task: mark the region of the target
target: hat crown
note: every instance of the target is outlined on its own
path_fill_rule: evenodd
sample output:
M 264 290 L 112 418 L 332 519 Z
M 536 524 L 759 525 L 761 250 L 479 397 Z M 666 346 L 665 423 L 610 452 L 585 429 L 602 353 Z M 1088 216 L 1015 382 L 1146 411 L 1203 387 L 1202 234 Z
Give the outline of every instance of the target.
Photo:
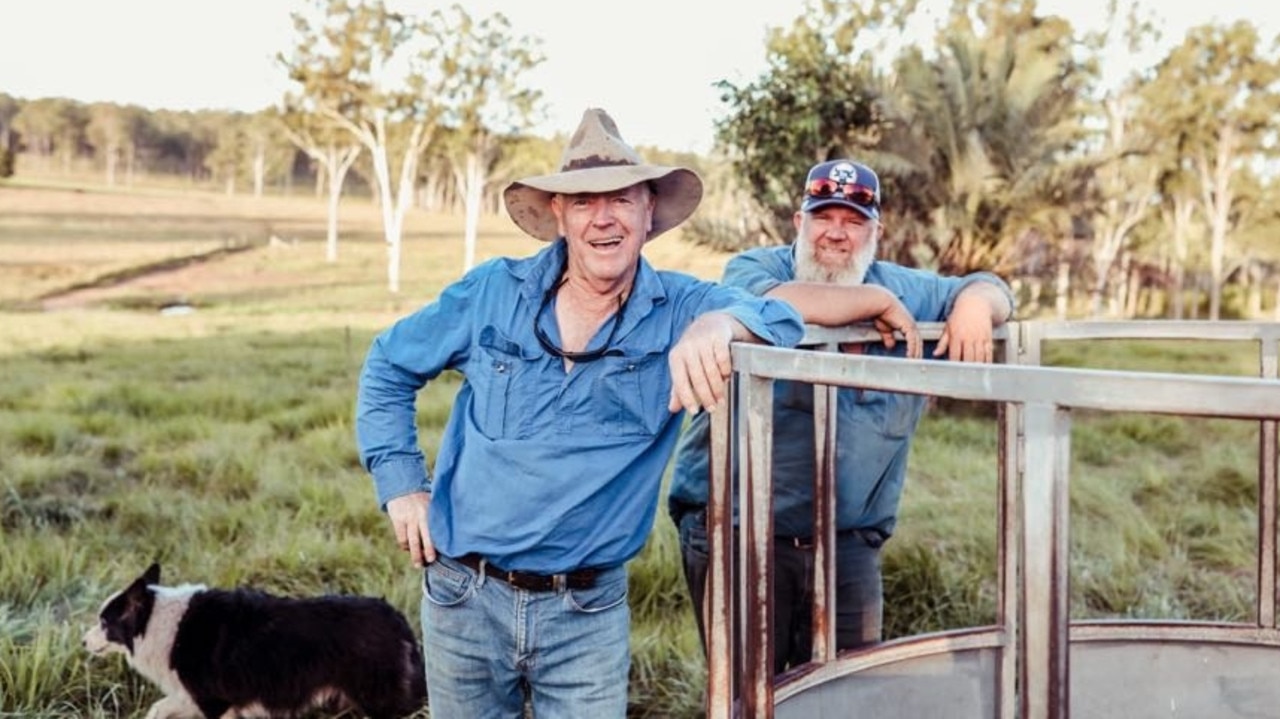
M 814 165 L 807 174 L 801 211 L 810 212 L 829 206 L 843 206 L 856 210 L 870 219 L 878 220 L 880 216 L 881 190 L 877 174 L 865 164 L 849 159 L 836 159 Z
M 562 156 L 560 168 L 562 172 L 600 167 L 639 165 L 644 163 L 634 149 L 623 140 L 615 122 L 604 110 L 592 108 L 585 111 L 582 120 L 570 139 Z
M 503 198 L 509 215 L 520 228 L 535 238 L 550 242 L 558 237 L 559 223 L 551 205 L 554 195 L 566 195 L 612 193 L 643 183 L 650 187 L 653 203 L 651 224 L 646 241 L 682 223 L 692 215 L 702 198 L 702 182 L 696 172 L 686 167 L 654 165 L 645 162 L 634 149 L 623 140 L 613 119 L 603 110 L 591 108 L 586 111 L 563 152 L 559 172 L 514 180 L 503 192 Z
M 842 184 L 850 183 L 862 186 L 874 191 L 877 203 L 880 199 L 880 184 L 877 174 L 870 168 L 864 164 L 848 159 L 838 159 L 817 164 L 811 168 L 805 184 L 821 179 L 832 179 Z

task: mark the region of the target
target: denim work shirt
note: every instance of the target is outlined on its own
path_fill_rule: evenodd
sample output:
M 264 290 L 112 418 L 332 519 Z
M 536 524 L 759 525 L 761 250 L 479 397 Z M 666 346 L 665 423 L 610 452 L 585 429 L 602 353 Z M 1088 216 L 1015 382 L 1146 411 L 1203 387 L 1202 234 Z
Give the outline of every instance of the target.
M 554 343 L 560 342 L 552 303 L 539 313 L 545 292 L 557 281 L 567 253 L 564 240 L 558 240 L 529 259 L 498 259 L 482 264 L 449 287 L 434 302 L 398 322 L 374 339 L 363 367 L 357 404 L 356 433 L 362 462 L 372 475 L 379 504 L 419 490 L 433 493 L 427 518 L 436 550 L 452 558 L 475 552 L 504 569 L 548 573 L 619 565 L 639 553 L 652 526 L 661 479 L 679 433 L 683 415 L 667 410 L 672 385 L 667 359 L 668 351 L 697 316 L 712 310 L 725 310 L 765 342 L 792 348 L 803 336 L 803 323 L 791 305 L 679 273 L 654 270 L 642 257 L 624 316 L 606 355 L 597 361 L 576 363 L 567 373 L 562 359 L 543 351 L 534 334 L 535 320 Z M 441 440 L 432 482 L 415 430 L 415 401 L 418 391 L 447 368 L 464 374 Z M 610 318 L 587 346 L 596 349 L 613 330 Z
M 837 392 L 836 529 L 876 529 L 886 537 L 892 534 L 906 473 L 909 444 L 927 401 L 925 396 L 841 387 Z M 810 537 L 813 533 L 812 487 L 815 470 L 812 384 L 778 380 L 774 387 L 773 490 L 776 534 L 791 537 Z M 918 322 L 944 322 L 961 290 L 975 281 L 991 282 L 1006 292 L 1013 307 L 1010 289 L 996 274 L 976 273 L 961 277 L 947 277 L 878 260 L 869 267 L 864 284 L 881 286 L 892 292 Z M 673 513 L 681 505 L 701 507 L 708 502 L 710 418 L 704 412 L 693 418 L 678 445 L 670 494 Z M 760 295 L 796 278 L 793 246 L 753 249 L 732 258 L 726 266 L 724 282 Z M 891 353 L 880 343 L 864 344 L 866 354 L 905 356 L 906 342 L 899 342 Z M 937 342 L 927 342 L 924 355 L 929 357 Z

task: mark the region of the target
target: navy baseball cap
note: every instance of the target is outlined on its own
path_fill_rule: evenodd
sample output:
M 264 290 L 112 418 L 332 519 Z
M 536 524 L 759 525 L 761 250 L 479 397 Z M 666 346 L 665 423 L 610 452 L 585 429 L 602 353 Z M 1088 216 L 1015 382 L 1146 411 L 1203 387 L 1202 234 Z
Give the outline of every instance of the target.
M 804 197 L 800 209 L 804 212 L 811 212 L 825 206 L 838 205 L 853 208 L 872 220 L 880 217 L 880 184 L 876 173 L 865 165 L 848 159 L 838 159 L 817 164 L 809 171 L 804 190 Z

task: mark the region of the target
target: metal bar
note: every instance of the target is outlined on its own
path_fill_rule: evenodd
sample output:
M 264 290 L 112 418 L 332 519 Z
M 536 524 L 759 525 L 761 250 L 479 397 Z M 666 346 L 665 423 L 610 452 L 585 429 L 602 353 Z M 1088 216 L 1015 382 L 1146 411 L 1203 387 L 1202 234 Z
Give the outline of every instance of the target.
M 710 483 L 707 510 L 707 526 L 709 549 L 709 563 L 704 599 L 704 619 L 708 656 L 706 698 L 707 715 L 709 719 L 728 719 L 732 716 L 734 655 L 733 648 L 734 617 L 731 588 L 733 584 L 733 558 L 731 545 L 733 514 L 732 454 L 730 448 L 736 381 L 731 374 L 725 400 L 711 415 L 710 457 Z
M 1271 418 L 1280 402 L 1280 381 L 1262 379 L 1178 374 L 957 363 L 796 351 L 758 345 L 734 345 L 733 358 L 741 372 L 789 380 L 997 402 L 1060 403 L 1065 406 L 1106 410 L 1255 419 Z
M 774 649 L 772 639 L 773 605 L 773 526 L 771 469 L 772 463 L 772 411 L 773 379 L 741 374 L 742 408 L 745 412 L 745 449 L 739 501 L 741 556 L 743 556 L 741 584 L 743 631 L 741 692 L 743 701 L 742 719 L 772 719 L 774 710 L 773 695 L 773 663 Z
M 1045 340 L 1099 339 L 1187 339 L 1221 341 L 1260 340 L 1275 336 L 1277 329 L 1276 323 L 1244 321 L 1175 321 L 1161 320 L 1127 321 L 1054 321 L 1027 323 L 1037 325 Z
M 1004 630 L 1007 641 L 1000 654 L 997 672 L 997 718 L 1002 719 L 1016 719 L 1018 710 L 1018 654 L 1015 643 L 1020 633 L 1019 600 L 1019 574 L 1022 558 L 1020 544 L 1023 522 L 1020 506 L 1025 464 L 1024 453 L 1023 414 L 1021 404 L 1003 402 L 998 409 L 998 464 L 997 609 L 996 624 Z M 1040 340 L 1029 325 L 1010 324 L 1006 326 L 1013 341 L 1002 343 L 998 359 L 1005 364 L 1039 364 Z
M 1022 631 L 1017 642 L 1020 659 L 1020 718 L 1025 719 L 1067 719 L 1069 715 L 1069 641 L 1068 486 L 1070 419 L 1066 411 L 1048 403 L 1034 403 L 1023 406 L 1026 439 L 1025 470 L 1022 498 L 1023 534 L 1020 612 Z
M 820 663 L 833 660 L 837 655 L 836 634 L 836 524 L 837 486 L 835 480 L 838 401 L 837 388 L 823 385 L 814 385 L 815 474 L 814 479 L 814 571 L 812 611 L 812 660 Z
M 1257 620 L 1260 627 L 1277 628 L 1277 605 L 1280 584 L 1277 580 L 1277 531 L 1278 524 L 1277 513 L 1278 490 L 1277 471 L 1277 423 L 1273 418 L 1259 422 L 1259 472 L 1258 519 Z M 1262 378 L 1276 379 L 1280 370 L 1280 365 L 1278 361 L 1276 336 L 1272 335 L 1259 343 L 1260 361 L 1259 371 Z

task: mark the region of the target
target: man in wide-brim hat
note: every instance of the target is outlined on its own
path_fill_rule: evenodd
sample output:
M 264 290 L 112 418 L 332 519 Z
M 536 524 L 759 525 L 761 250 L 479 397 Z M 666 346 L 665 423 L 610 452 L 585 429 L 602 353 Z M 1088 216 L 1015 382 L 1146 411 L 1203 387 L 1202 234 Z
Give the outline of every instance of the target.
M 712 408 L 723 399 L 732 341 L 760 341 L 792 347 L 804 332 L 799 316 L 785 303 L 650 266 L 640 255 L 644 243 L 689 218 L 701 200 L 701 181 L 689 168 L 649 166 L 626 144 L 607 113 L 588 109 L 565 151 L 559 172 L 513 182 L 503 196 L 517 226 L 548 244 L 529 258 L 498 258 L 475 268 L 432 302 L 375 338 L 361 375 L 357 414 L 359 451 L 399 543 L 417 567 L 426 564 L 422 610 L 425 663 L 433 718 L 521 716 L 526 700 L 539 717 L 625 717 L 630 653 L 626 564 L 643 546 L 653 523 L 658 489 L 686 409 Z M 447 368 L 464 375 L 430 474 L 415 434 L 415 394 Z

